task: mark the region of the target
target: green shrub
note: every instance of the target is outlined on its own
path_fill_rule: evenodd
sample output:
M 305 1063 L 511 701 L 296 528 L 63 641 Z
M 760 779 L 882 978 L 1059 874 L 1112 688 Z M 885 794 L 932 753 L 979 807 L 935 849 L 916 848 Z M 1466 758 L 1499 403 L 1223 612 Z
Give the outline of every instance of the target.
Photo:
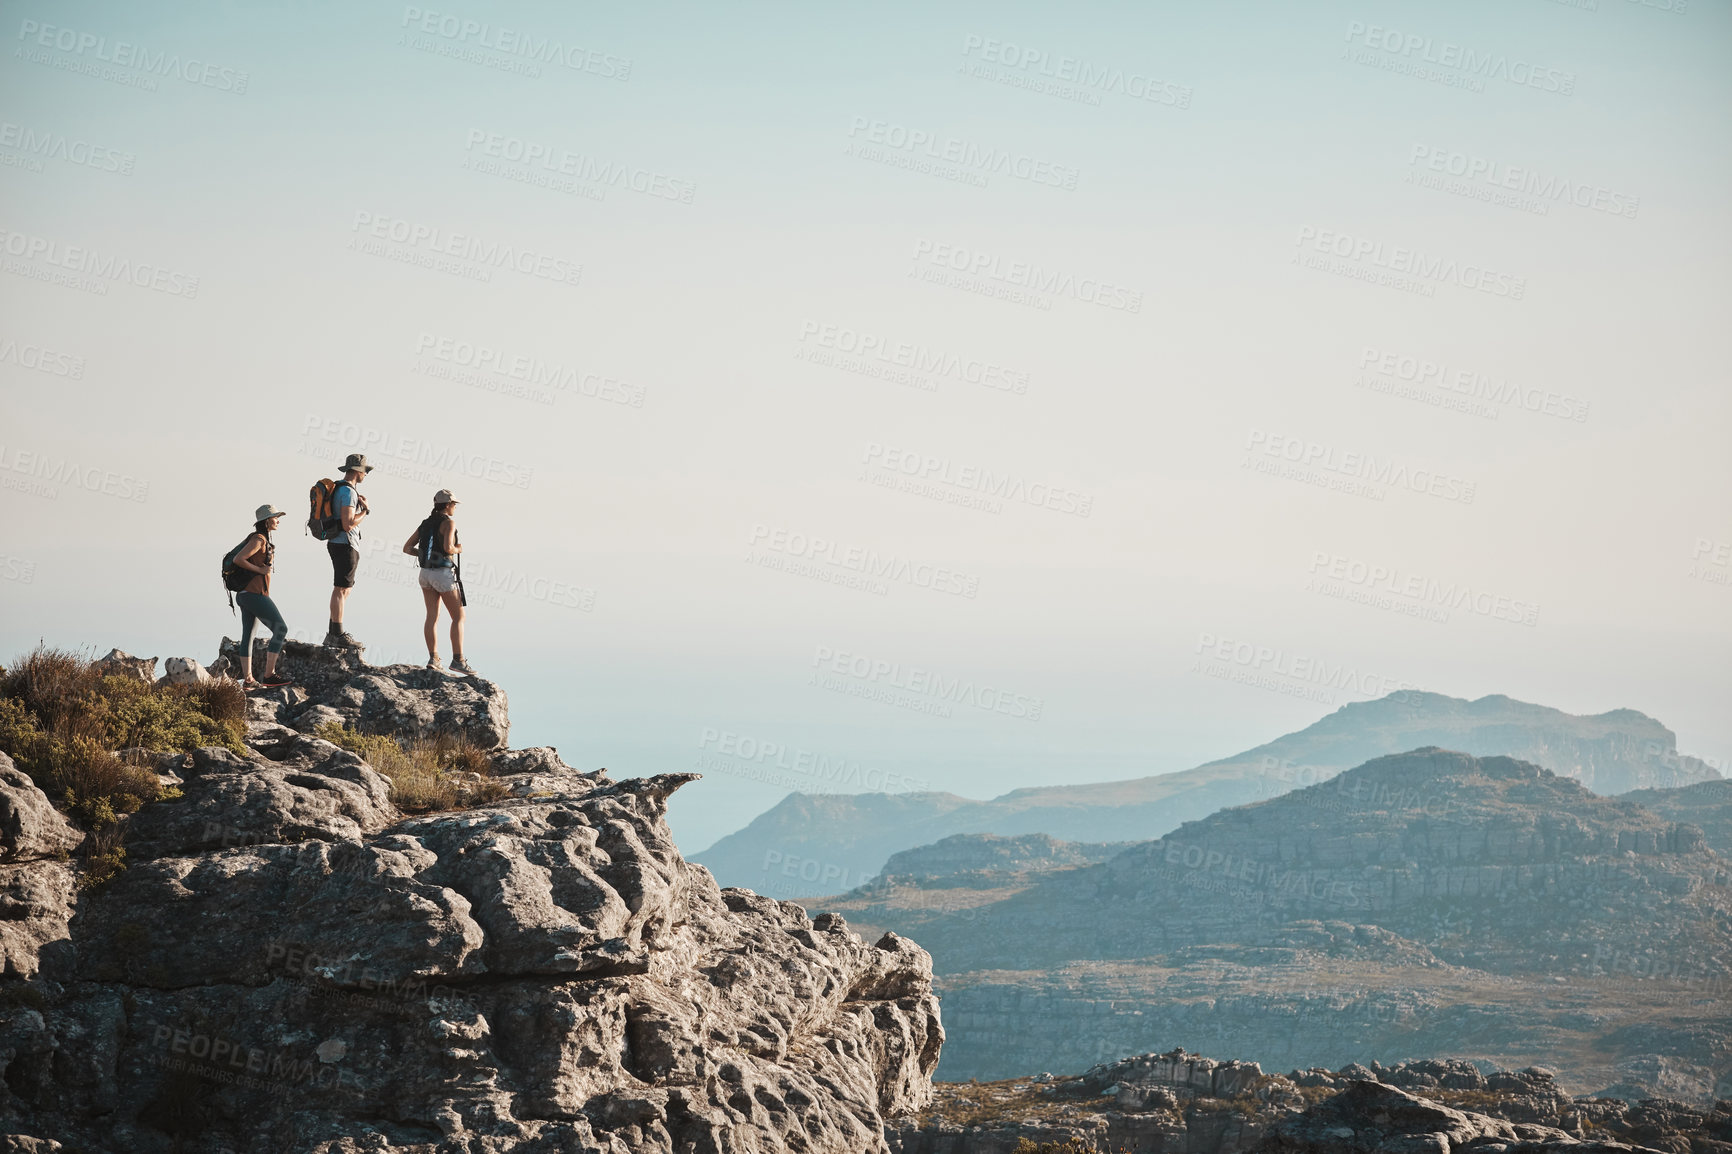
M 119 875 L 126 867 L 125 861 L 126 851 L 121 842 L 121 831 L 111 826 L 91 832 L 84 846 L 84 871 L 78 882 L 80 890 L 93 890 L 102 887 Z
M 39 646 L 0 675 L 0 748 L 86 830 L 101 830 L 163 794 L 157 776 L 149 765 L 128 765 L 112 751 L 135 748 L 158 752 L 188 751 L 201 746 L 219 745 L 244 754 L 246 698 L 237 685 L 224 681 L 187 687 L 155 686 L 137 679 L 105 674 L 99 664 L 80 654 Z
M 329 723 L 319 729 L 316 735 L 356 754 L 391 780 L 390 801 L 405 812 L 426 812 L 470 807 L 498 800 L 508 792 L 505 784 L 491 778 L 491 762 L 486 751 L 460 735 L 441 734 L 432 738 L 412 741 L 406 746 L 390 736 L 361 733 L 346 726 Z
M 224 746 L 244 755 L 244 723 L 239 718 L 217 719 L 203 708 L 204 700 L 189 687 L 165 686 L 159 689 L 136 679 L 109 676 L 102 681 L 102 699 L 107 711 L 104 733 L 114 748 L 141 748 L 157 752 L 187 751 L 204 746 Z M 242 713 L 244 717 L 244 692 L 231 682 L 221 683 L 242 696 Z

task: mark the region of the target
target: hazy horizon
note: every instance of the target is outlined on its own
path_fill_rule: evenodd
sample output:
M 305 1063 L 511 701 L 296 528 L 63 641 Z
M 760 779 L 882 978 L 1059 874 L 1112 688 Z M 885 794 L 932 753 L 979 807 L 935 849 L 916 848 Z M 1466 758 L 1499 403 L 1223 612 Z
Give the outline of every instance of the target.
M 0 114 L 0 663 L 38 642 L 210 660 L 240 625 L 225 606 L 216 564 L 267 500 L 287 510 L 274 593 L 297 639 L 323 636 L 330 564 L 301 527 L 307 487 L 357 449 L 374 457 L 365 555 L 347 623 L 378 662 L 424 660 L 415 577 L 396 550 L 443 485 L 462 496 L 471 660 L 510 695 L 513 745 L 555 744 L 572 764 L 630 776 L 694 770 L 728 735 L 860 766 L 860 780 L 974 796 L 1187 769 L 1305 727 L 1341 705 L 1411 687 L 1471 699 L 1495 693 L 1577 714 L 1639 709 L 1724 773 L 1732 751 L 1732 475 L 1727 368 L 1732 11 L 1705 4 L 1529 0 L 1519 6 L 1331 3 L 1182 9 L 636 6 L 307 4 L 287 13 L 196 3 L 158 12 L 115 3 L 7 4 Z M 716 770 L 673 797 L 670 821 L 687 853 L 739 828 L 811 777 Z

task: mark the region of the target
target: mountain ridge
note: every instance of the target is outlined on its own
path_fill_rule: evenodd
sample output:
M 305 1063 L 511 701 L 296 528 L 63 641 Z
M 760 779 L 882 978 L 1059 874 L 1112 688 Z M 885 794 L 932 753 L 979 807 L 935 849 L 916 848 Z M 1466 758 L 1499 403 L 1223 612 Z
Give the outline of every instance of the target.
M 1471 701 L 1434 693 L 1403 691 L 1377 700 L 1347 704 L 1306 727 L 1231 756 L 1173 773 L 1110 781 L 1020 788 L 984 801 L 948 793 L 789 795 L 743 828 L 693 855 L 723 882 L 790 899 L 824 892 L 812 883 L 825 877 L 863 879 L 878 873 L 891 854 L 959 833 L 1044 834 L 1067 842 L 1148 841 L 1223 808 L 1261 801 L 1316 782 L 1385 754 L 1434 744 L 1474 755 L 1510 755 L 1539 764 L 1607 795 L 1644 787 L 1685 785 L 1719 778 L 1707 762 L 1676 752 L 1676 735 L 1658 720 L 1623 707 L 1594 715 L 1576 715 L 1494 693 Z
M 913 934 L 932 952 L 949 1035 L 939 1076 L 992 1078 L 1032 1069 L 1073 1069 L 1141 1046 L 1202 1044 L 1274 1064 L 1451 1055 L 1559 1066 L 1578 1092 L 1680 1079 L 1703 1095 L 1732 1069 L 1732 1024 L 1725 996 L 1732 988 L 1732 863 L 1709 847 L 1701 831 L 1511 757 L 1478 758 L 1434 747 L 1375 759 L 1318 785 L 1186 823 L 1164 837 L 1131 846 L 1102 863 L 971 875 L 886 876 L 808 907 L 841 912 L 859 926 Z

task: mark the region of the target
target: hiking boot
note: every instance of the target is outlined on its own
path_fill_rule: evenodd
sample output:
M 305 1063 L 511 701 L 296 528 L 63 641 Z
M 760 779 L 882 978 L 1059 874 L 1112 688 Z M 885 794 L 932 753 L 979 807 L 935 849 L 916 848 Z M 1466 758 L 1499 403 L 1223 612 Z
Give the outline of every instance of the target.
M 444 667 L 439 656 L 435 654 L 430 657 L 426 665 L 427 670 L 442 672 L 444 671 Z
M 322 646 L 329 648 L 335 648 L 358 649 L 362 648 L 360 643 L 344 630 L 328 630 Z
M 277 688 L 289 686 L 293 684 L 292 680 L 280 674 L 271 674 L 261 679 L 260 684 L 267 688 Z
M 476 670 L 467 662 L 465 658 L 459 656 L 454 658 L 449 668 L 451 672 L 466 675 L 474 675 Z

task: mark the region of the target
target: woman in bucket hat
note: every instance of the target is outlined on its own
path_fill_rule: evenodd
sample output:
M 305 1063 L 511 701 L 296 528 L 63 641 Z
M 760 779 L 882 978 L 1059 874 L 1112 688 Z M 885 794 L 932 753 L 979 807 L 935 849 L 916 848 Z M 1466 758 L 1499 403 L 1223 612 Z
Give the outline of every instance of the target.
M 234 597 L 242 615 L 242 627 L 239 662 L 243 687 L 249 689 L 275 687 L 290 684 L 289 679 L 277 675 L 275 666 L 288 634 L 288 627 L 269 594 L 275 547 L 271 537 L 285 513 L 271 504 L 264 504 L 255 511 L 254 532 L 247 537 L 233 557 L 233 565 L 255 574 Z M 272 635 L 265 655 L 262 680 L 254 681 L 251 670 L 252 641 L 256 623 L 262 622 L 271 629 Z
M 428 669 L 442 670 L 437 644 L 437 628 L 439 607 L 442 601 L 451 617 L 450 633 L 453 655 L 450 671 L 467 675 L 475 673 L 463 655 L 465 609 L 455 566 L 457 557 L 463 551 L 452 519 L 459 501 L 448 488 L 435 493 L 432 513 L 418 527 L 415 534 L 404 544 L 403 552 L 417 557 L 420 565 L 419 581 L 426 608 L 424 635 L 429 654 Z

